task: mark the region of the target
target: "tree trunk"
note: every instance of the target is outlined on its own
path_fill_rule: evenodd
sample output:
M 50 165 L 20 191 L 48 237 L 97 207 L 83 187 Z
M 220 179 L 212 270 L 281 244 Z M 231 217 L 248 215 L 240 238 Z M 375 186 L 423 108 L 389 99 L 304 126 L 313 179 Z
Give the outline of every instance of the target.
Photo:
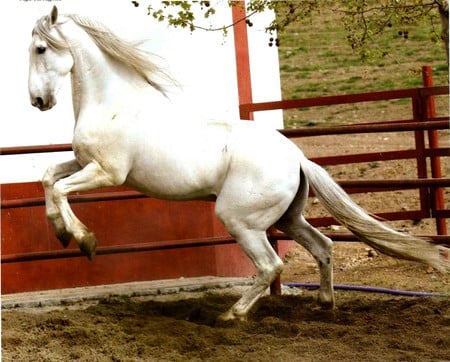
M 447 59 L 447 63 L 449 63 L 449 5 L 448 0 L 438 0 L 437 2 L 439 10 L 441 22 L 442 30 L 441 36 L 446 52 Z

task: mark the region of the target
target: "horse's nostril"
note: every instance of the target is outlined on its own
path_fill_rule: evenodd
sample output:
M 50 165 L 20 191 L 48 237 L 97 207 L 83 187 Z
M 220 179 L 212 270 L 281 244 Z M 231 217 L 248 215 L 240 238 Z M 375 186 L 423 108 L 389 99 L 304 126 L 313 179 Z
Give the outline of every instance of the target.
M 36 104 L 39 108 L 43 108 L 42 107 L 44 104 L 44 102 L 42 98 L 41 97 L 37 97 L 36 100 Z

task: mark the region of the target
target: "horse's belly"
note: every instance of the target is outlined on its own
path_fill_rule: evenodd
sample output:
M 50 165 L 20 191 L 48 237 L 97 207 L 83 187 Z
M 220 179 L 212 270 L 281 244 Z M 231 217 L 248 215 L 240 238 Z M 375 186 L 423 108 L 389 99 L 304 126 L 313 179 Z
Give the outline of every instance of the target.
M 212 185 L 196 185 L 189 182 L 184 182 L 184 179 L 160 181 L 159 183 L 157 177 L 150 180 L 145 180 L 131 176 L 126 179 L 126 185 L 147 195 L 147 196 L 164 199 L 173 200 L 191 200 L 195 199 L 210 200 L 214 200 L 217 193 Z
M 165 158 L 162 155 L 160 160 L 155 160 L 156 157 L 149 157 L 148 163 L 146 160 L 137 161 L 128 176 L 126 182 L 127 185 L 149 196 L 159 198 L 175 200 L 208 199 L 214 199 L 220 189 L 226 174 L 226 165 L 227 161 L 222 158 L 216 157 L 205 157 L 205 155 L 195 158 L 178 156 L 173 158 Z
M 133 164 L 126 180 L 126 184 L 152 197 L 177 200 L 202 199 L 217 195 L 220 190 L 227 171 L 230 157 L 230 148 L 229 141 L 231 126 L 224 122 L 210 122 L 205 124 L 195 125 L 176 124 L 177 128 L 166 123 L 165 126 L 142 128 L 142 132 L 137 135 L 133 144 L 134 152 Z

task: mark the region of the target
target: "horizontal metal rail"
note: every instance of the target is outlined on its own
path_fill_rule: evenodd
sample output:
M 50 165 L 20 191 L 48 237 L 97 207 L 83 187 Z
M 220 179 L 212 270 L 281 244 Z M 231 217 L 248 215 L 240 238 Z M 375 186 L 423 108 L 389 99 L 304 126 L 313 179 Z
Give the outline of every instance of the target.
M 96 251 L 96 255 L 109 255 L 123 253 L 140 252 L 186 248 L 205 246 L 223 245 L 237 243 L 231 236 L 221 236 L 219 237 L 210 237 L 199 239 L 174 240 L 164 241 L 148 242 L 136 244 L 121 245 L 98 247 Z M 22 262 L 29 261 L 78 257 L 84 256 L 85 255 L 76 249 L 66 249 L 64 250 L 57 250 L 37 252 L 33 252 L 16 254 L 2 255 L 1 260 L 2 263 Z
M 416 159 L 418 154 L 418 150 L 410 149 L 411 150 L 389 151 L 366 153 L 345 155 L 313 157 L 310 160 L 322 166 L 331 166 L 345 164 L 370 162 L 379 161 L 385 161 L 407 159 Z M 428 149 L 423 149 L 423 157 L 446 157 L 450 156 L 450 148 L 440 147 L 442 148 Z
M 339 181 L 340 185 L 345 188 L 378 188 L 383 189 L 393 187 L 397 189 L 408 189 L 422 187 L 426 186 L 431 187 L 450 187 L 450 178 L 441 178 L 439 179 L 415 179 L 381 180 L 347 180 Z
M 116 191 L 97 193 L 93 193 L 73 195 L 69 195 L 68 200 L 72 203 L 94 202 L 107 201 L 129 200 L 132 199 L 146 198 L 147 196 L 137 191 L 131 190 L 129 191 Z M 27 198 L 7 200 L 1 200 L 1 207 L 6 209 L 11 208 L 28 207 L 37 206 L 41 206 L 45 205 L 45 197 L 38 197 L 34 198 Z
M 387 180 L 342 180 L 337 182 L 344 188 L 353 189 L 351 193 L 371 192 L 376 192 L 390 190 L 409 189 L 413 189 L 421 187 L 450 187 L 450 178 L 444 178 L 440 179 L 409 179 Z M 99 202 L 104 201 L 114 201 L 146 198 L 147 196 L 137 191 L 131 190 L 127 191 L 113 191 L 109 192 L 69 195 L 69 201 L 72 203 Z M 6 200 L 1 200 L 1 208 L 6 209 L 25 207 L 41 206 L 45 205 L 45 197 L 37 197 L 35 198 L 26 198 Z
M 419 210 L 398 211 L 388 212 L 373 213 L 370 215 L 382 221 L 412 220 L 418 220 L 431 217 L 430 212 L 428 211 L 424 211 L 419 209 Z M 326 227 L 332 225 L 338 225 L 340 224 L 337 220 L 330 216 L 326 217 L 321 217 L 307 218 L 307 220 L 312 226 L 317 227 Z
M 393 132 L 399 132 L 436 129 L 449 129 L 449 119 L 442 117 L 442 118 L 430 120 L 425 122 L 421 121 L 417 122 L 412 121 L 410 122 L 397 122 L 378 124 L 346 125 L 342 126 L 322 127 L 299 128 L 293 129 L 280 130 L 281 133 L 290 138 L 298 137 L 330 135 L 343 135 L 347 134 L 370 133 Z
M 63 152 L 68 151 L 72 151 L 72 144 L 56 144 L 54 145 L 42 145 L 22 146 L 4 147 L 0 148 L 0 155 L 20 155 L 25 154 L 44 153 Z
M 143 252 L 178 249 L 197 247 L 204 247 L 233 244 L 237 243 L 234 238 L 230 236 L 220 236 L 216 237 L 208 237 L 200 239 L 191 239 L 149 242 L 134 244 L 98 247 L 96 251 L 96 255 L 109 255 L 138 252 Z M 82 252 L 76 249 L 66 249 L 60 250 L 33 252 L 2 255 L 1 259 L 1 263 L 5 264 L 9 263 L 26 262 L 42 260 L 52 260 L 66 258 L 82 257 L 85 256 Z M 324 235 L 326 235 L 335 241 L 360 241 L 353 234 L 343 233 L 329 233 Z M 276 231 L 268 234 L 270 241 L 287 240 L 291 240 L 291 238 L 283 233 Z M 443 244 L 450 244 L 450 237 L 446 236 L 425 236 L 424 237 L 432 240 L 436 243 Z
M 271 110 L 301 108 L 323 106 L 358 103 L 362 102 L 377 101 L 408 98 L 422 98 L 437 95 L 443 95 L 448 94 L 449 90 L 447 86 L 439 86 L 441 87 L 418 88 L 377 92 L 354 94 L 330 96 L 302 99 L 276 101 L 272 102 L 266 102 L 243 104 L 240 107 L 240 114 L 243 119 L 249 119 L 249 114 L 253 112 Z

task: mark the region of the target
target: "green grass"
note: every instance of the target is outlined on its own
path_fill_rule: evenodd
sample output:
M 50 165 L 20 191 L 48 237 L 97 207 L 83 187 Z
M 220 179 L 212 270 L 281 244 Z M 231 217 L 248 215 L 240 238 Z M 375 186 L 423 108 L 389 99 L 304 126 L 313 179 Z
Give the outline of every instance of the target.
M 278 35 L 280 40 L 279 55 L 283 99 L 309 98 L 329 95 L 357 93 L 420 87 L 422 83 L 421 68 L 424 64 L 432 66 L 434 85 L 448 85 L 448 68 L 442 44 L 435 44 L 430 40 L 431 26 L 427 23 L 408 27 L 409 38 L 405 39 L 397 34 L 399 29 L 394 26 L 390 28 L 374 42 L 370 49 L 372 55 L 367 62 L 363 62 L 357 53 L 353 53 L 346 39 L 346 33 L 340 23 L 339 15 L 323 10 L 319 17 L 294 24 Z M 343 106 L 314 108 L 303 110 L 285 110 L 285 127 L 343 124 L 371 120 L 383 110 L 383 120 L 405 119 L 410 117 L 412 107 L 408 99 L 386 102 L 365 103 L 355 108 Z M 439 103 L 448 107 L 448 98 L 440 97 Z

